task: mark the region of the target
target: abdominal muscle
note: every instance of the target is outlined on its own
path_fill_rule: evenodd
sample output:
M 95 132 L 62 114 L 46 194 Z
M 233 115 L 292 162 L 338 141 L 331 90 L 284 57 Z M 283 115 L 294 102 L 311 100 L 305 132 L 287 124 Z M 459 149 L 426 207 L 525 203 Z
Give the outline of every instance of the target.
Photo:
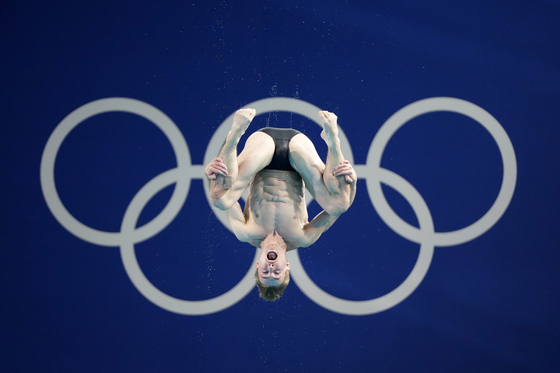
M 304 194 L 304 185 L 303 181 L 298 173 L 291 171 L 265 170 L 259 172 L 251 183 L 245 209 L 248 225 L 255 224 L 262 229 L 263 239 L 268 234 L 275 231 L 283 238 L 290 249 L 290 243 L 297 241 L 303 232 L 302 228 L 308 221 L 307 211 Z

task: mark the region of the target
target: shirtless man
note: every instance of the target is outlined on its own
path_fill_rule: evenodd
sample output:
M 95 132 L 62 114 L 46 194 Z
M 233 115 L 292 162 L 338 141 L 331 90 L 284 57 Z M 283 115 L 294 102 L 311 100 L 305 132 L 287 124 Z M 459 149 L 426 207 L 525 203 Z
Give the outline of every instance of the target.
M 356 189 L 356 172 L 343 157 L 338 136 L 337 116 L 327 111 L 318 112 L 324 128 L 321 135 L 328 147 L 326 166 L 320 159 L 312 142 L 303 134 L 293 129 L 265 128 L 254 133 L 248 138 L 241 154 L 237 157 L 237 144 L 257 112 L 253 109 L 241 109 L 234 114 L 233 124 L 218 158 L 213 159 L 204 171 L 210 180 L 211 200 L 214 206 L 226 212 L 233 231 L 238 239 L 262 250 L 256 266 L 255 279 L 262 298 L 266 300 L 276 300 L 281 296 L 289 281 L 289 264 L 286 257 L 287 251 L 309 246 L 315 242 L 353 202 Z M 324 210 L 309 223 L 304 193 L 305 186 Z M 238 201 L 248 186 L 250 191 L 243 212 Z

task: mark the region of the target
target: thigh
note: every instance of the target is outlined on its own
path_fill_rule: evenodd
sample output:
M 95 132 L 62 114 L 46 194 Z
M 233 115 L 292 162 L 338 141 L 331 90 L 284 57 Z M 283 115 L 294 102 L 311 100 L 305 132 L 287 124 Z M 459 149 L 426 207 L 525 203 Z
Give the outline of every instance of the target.
M 320 203 L 321 197 L 329 193 L 328 192 L 323 181 L 323 173 L 325 169 L 325 165 L 319 156 L 311 140 L 303 134 L 298 134 L 292 138 L 289 144 L 289 153 L 290 163 L 295 170 L 300 174 L 306 185 L 306 187 L 314 198 Z
M 238 180 L 248 185 L 252 180 L 256 174 L 268 165 L 273 157 L 275 148 L 274 141 L 271 137 L 263 132 L 254 132 L 247 140 L 243 150 L 238 157 Z

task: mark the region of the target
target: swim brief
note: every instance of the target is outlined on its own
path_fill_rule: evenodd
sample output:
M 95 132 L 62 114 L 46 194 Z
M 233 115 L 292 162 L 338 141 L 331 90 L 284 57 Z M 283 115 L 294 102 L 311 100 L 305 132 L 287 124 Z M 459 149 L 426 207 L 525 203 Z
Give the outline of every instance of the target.
M 273 138 L 275 146 L 275 151 L 272 159 L 268 166 L 264 167 L 267 169 L 291 171 L 296 171 L 291 165 L 289 159 L 289 142 L 294 136 L 302 132 L 289 128 L 279 128 L 267 127 L 258 130 L 267 134 Z

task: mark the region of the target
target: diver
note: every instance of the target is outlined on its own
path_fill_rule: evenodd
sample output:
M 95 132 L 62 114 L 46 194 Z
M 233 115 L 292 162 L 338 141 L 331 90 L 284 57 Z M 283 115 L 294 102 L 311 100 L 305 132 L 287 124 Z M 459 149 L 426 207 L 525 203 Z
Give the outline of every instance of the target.
M 263 128 L 250 135 L 241 153 L 237 156 L 237 144 L 256 114 L 255 109 L 239 109 L 234 115 L 233 124 L 218 158 L 213 159 L 204 171 L 210 182 L 210 194 L 212 205 L 226 212 L 232 229 L 238 239 L 261 249 L 260 257 L 256 265 L 255 279 L 262 299 L 273 301 L 281 296 L 289 281 L 289 266 L 286 255 L 288 251 L 312 245 L 351 205 L 355 197 L 357 176 L 352 166 L 343 158 L 338 135 L 337 115 L 326 111 L 318 112 L 324 127 L 321 136 L 328 146 L 326 165 L 322 161 L 310 139 L 299 131 L 288 128 Z M 324 210 L 309 222 L 304 192 L 305 187 Z M 238 200 L 249 186 L 249 191 L 243 212 Z

